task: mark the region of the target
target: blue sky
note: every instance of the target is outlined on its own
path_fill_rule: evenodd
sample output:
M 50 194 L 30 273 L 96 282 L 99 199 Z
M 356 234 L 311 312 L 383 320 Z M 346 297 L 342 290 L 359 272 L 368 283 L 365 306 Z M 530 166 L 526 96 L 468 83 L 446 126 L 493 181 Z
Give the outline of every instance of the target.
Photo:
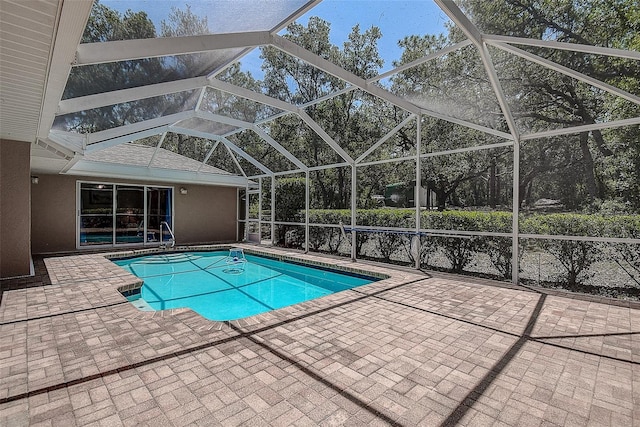
M 310 16 L 318 16 L 325 20 L 331 22 L 331 41 L 341 47 L 354 25 L 359 23 L 361 32 L 372 26 L 377 26 L 381 29 L 383 36 L 378 43 L 379 50 L 385 62 L 385 69 L 391 68 L 391 61 L 399 59 L 402 52 L 397 45 L 397 41 L 409 35 L 437 34 L 445 31 L 444 24 L 449 21 L 447 17 L 432 0 L 325 0 L 297 21 L 304 25 Z
M 296 21 L 306 26 L 309 16 L 317 16 L 331 23 L 330 37 L 333 44 L 341 47 L 354 25 L 359 23 L 361 32 L 372 26 L 378 26 L 382 32 L 382 37 L 378 43 L 379 51 L 385 62 L 382 72 L 391 69 L 393 61 L 400 58 L 401 51 L 396 42 L 406 36 L 415 34 L 419 35 L 444 33 L 448 17 L 430 0 L 325 0 Z M 187 2 L 178 0 L 101 0 L 101 3 L 123 13 L 128 9 L 135 11 L 144 10 L 158 28 L 161 21 L 167 18 L 171 6 L 183 9 Z M 244 70 L 250 70 L 255 77 L 261 78 L 259 52 L 257 50 L 242 60 Z M 198 14 L 213 10 L 213 7 L 207 8 L 207 1 L 198 2 L 190 1 L 192 11 Z M 215 17 L 211 16 L 207 18 L 210 24 L 215 21 Z M 270 0 L 277 4 L 280 0 Z

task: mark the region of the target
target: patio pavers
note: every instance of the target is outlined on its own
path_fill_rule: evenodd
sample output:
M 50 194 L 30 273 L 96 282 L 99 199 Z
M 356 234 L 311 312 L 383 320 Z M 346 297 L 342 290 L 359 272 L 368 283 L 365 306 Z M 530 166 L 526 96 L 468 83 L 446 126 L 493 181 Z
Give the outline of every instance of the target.
M 640 309 L 570 298 L 457 277 L 390 268 L 374 264 L 332 259 L 328 262 L 390 274 L 392 278 L 240 321 L 212 323 L 191 311 L 141 312 L 125 301 L 115 289 L 136 280 L 97 254 L 47 259 L 52 285 L 4 291 L 0 308 L 0 425 L 407 425 L 564 425 L 640 425 Z M 290 256 L 327 262 L 323 257 L 294 253 Z

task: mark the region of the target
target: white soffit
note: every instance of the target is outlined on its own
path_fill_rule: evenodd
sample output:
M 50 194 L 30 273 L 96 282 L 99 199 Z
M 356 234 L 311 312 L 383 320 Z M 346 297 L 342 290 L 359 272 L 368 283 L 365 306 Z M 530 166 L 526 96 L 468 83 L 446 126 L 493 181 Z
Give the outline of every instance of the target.
M 63 1 L 55 0 L 29 1 L 18 0 L 0 0 L 0 139 L 35 142 L 47 76 L 50 54 L 57 27 L 59 11 Z M 78 24 L 84 27 L 84 22 Z

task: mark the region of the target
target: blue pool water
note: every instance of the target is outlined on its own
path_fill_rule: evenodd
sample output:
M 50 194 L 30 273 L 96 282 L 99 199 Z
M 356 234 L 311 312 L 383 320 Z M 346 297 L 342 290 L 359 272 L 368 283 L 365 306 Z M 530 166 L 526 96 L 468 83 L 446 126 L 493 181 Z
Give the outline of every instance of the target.
M 247 254 L 245 263 L 233 263 L 229 258 L 229 251 L 190 252 L 147 256 L 113 261 L 119 266 L 144 280 L 140 294 L 130 297 L 130 301 L 141 298 L 151 309 L 160 310 L 189 307 L 207 319 L 222 321 L 243 318 L 366 284 L 380 279 L 340 273 L 330 270 L 310 267 Z

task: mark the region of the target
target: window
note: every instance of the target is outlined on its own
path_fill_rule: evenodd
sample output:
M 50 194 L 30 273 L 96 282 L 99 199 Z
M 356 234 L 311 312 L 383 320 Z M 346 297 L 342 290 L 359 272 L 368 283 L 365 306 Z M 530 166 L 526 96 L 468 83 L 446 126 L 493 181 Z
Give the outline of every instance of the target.
M 170 240 L 170 235 L 166 226 L 160 227 L 166 223 L 172 228 L 172 199 L 173 188 L 122 184 L 94 183 L 80 182 L 79 187 L 79 246 L 144 244 Z M 161 239 L 160 232 L 161 228 L 163 235 Z

